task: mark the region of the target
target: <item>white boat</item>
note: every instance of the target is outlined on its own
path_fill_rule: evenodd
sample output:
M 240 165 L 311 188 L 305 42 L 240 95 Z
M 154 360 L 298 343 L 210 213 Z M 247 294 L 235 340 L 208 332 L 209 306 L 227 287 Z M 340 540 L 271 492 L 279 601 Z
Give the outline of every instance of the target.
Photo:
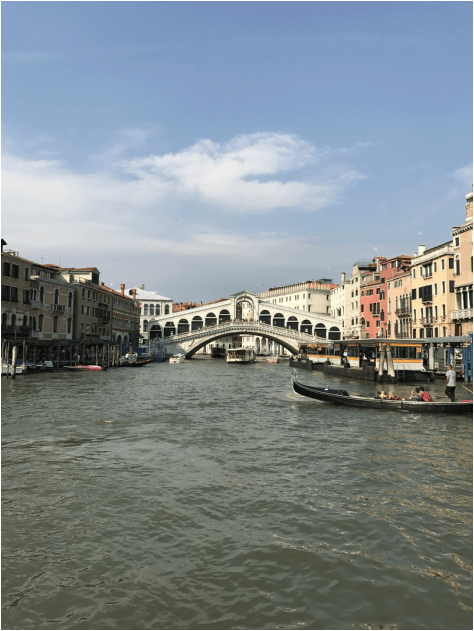
M 226 359 L 226 363 L 243 363 L 241 364 L 255 363 L 256 359 L 255 352 L 253 348 L 239 348 L 235 349 L 228 349 Z
M 169 360 L 169 363 L 172 364 L 183 363 L 185 360 L 185 355 L 183 354 L 175 354 L 177 355 L 172 355 Z

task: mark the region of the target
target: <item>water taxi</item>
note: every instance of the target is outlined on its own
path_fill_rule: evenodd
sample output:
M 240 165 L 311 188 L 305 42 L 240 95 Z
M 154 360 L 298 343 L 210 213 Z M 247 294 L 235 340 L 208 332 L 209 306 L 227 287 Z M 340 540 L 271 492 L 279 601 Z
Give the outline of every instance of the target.
M 171 364 L 175 364 L 182 363 L 185 361 L 185 355 L 183 354 L 175 354 L 177 355 L 172 355 L 169 360 L 170 365 Z
M 255 363 L 256 359 L 255 352 L 253 348 L 240 348 L 236 349 L 228 349 L 226 359 L 226 363 L 240 363 L 244 364 Z

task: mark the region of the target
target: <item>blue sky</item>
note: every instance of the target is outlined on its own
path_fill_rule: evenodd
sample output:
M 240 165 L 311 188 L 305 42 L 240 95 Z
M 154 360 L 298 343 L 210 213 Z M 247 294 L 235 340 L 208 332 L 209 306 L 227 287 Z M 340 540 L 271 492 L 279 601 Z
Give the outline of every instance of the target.
M 242 290 L 263 291 L 272 286 L 325 277 L 338 281 L 358 259 L 414 253 L 419 242 L 431 247 L 449 240 L 451 228 L 465 221 L 464 203 L 472 182 L 472 2 L 10 2 L 2 2 L 2 237 L 25 258 L 69 266 L 97 266 L 106 285 L 145 286 L 175 300 L 209 301 Z

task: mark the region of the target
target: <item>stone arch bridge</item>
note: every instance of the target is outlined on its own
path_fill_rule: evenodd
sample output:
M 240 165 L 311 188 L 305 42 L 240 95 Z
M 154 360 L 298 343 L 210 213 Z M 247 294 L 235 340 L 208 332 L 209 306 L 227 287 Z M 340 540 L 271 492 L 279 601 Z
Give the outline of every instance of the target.
M 294 354 L 298 351 L 298 343 L 314 343 L 315 339 L 324 340 L 341 340 L 341 323 L 327 314 L 307 312 L 279 304 L 261 300 L 257 295 L 247 291 L 243 291 L 233 295 L 228 299 L 197 307 L 193 309 L 153 318 L 148 321 L 146 333 L 150 339 L 156 338 L 160 339 L 160 345 L 172 353 L 184 352 L 188 358 L 201 348 L 217 339 L 231 335 L 260 336 L 277 342 Z

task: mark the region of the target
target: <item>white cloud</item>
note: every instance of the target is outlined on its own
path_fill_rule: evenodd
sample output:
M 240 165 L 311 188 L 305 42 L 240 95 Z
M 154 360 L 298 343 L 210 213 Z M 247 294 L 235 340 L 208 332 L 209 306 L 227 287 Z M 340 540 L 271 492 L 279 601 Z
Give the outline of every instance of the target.
M 346 187 L 362 177 L 354 168 L 346 165 L 334 165 L 321 170 L 320 163 L 326 154 L 295 136 L 275 133 L 263 133 L 237 137 L 225 145 L 203 140 L 180 152 L 138 158 L 109 165 L 99 173 L 75 173 L 59 160 L 33 160 L 7 154 L 2 161 L 3 233 L 10 244 L 30 258 L 46 251 L 74 257 L 74 264 L 89 264 L 91 256 L 99 252 L 106 257 L 120 257 L 122 252 L 155 255 L 198 257 L 212 256 L 224 260 L 234 257 L 265 262 L 274 256 L 289 256 L 297 242 L 287 235 L 275 233 L 259 234 L 232 232 L 223 228 L 222 211 L 237 216 L 247 213 L 268 213 L 280 207 L 310 211 L 317 210 L 335 203 L 343 194 Z M 117 136 L 126 146 L 146 140 L 147 132 L 132 129 L 121 131 Z M 199 221 L 197 208 L 206 210 L 206 231 Z M 298 179 L 298 171 L 303 168 L 314 173 L 312 178 Z M 303 242 L 298 242 L 300 256 L 308 246 Z

